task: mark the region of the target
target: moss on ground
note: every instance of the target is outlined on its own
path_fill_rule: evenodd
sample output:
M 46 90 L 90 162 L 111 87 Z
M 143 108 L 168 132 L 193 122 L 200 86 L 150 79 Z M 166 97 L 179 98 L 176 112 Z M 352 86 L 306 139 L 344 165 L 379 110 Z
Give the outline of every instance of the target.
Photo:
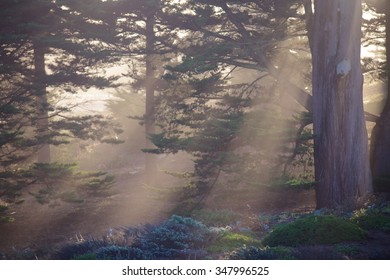
M 362 228 L 366 230 L 380 230 L 384 232 L 390 233 L 390 215 L 379 210 L 362 210 L 358 212 L 357 212 L 351 220 Z
M 226 232 L 212 244 L 206 249 L 211 253 L 222 253 L 232 251 L 245 245 L 246 246 L 253 246 L 257 247 L 261 246 L 261 241 L 255 237 L 251 235 L 247 234 L 236 233 L 230 232 Z
M 292 223 L 278 226 L 262 240 L 262 244 L 268 246 L 292 246 L 307 245 L 330 244 L 334 244 L 349 241 L 356 241 L 364 239 L 366 235 L 365 231 L 361 229 L 358 225 L 348 220 L 330 215 L 328 216 L 311 216 L 299 219 Z
M 96 254 L 92 253 L 85 253 L 87 254 L 77 255 L 72 258 L 72 260 L 96 260 Z
M 244 246 L 233 251 L 226 255 L 225 259 L 236 260 L 278 260 L 276 259 L 283 260 L 292 260 L 296 258 L 293 255 L 293 250 L 290 248 L 280 246 L 276 247 L 266 247 Z

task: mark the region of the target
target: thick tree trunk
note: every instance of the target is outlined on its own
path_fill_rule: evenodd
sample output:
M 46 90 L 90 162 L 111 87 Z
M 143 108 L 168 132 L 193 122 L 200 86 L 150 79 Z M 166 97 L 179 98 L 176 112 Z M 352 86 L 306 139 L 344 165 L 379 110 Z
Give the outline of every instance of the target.
M 386 64 L 387 80 L 387 96 L 385 105 L 383 110 L 375 126 L 372 131 L 371 138 L 371 164 L 372 174 L 374 178 L 379 177 L 390 177 L 390 82 L 389 84 L 390 78 L 390 0 L 385 3 L 386 7 L 386 55 L 387 59 Z
M 145 116 L 145 132 L 146 138 L 145 145 L 147 149 L 154 148 L 156 147 L 153 144 L 149 139 L 150 135 L 155 133 L 155 106 L 154 102 L 155 86 L 155 67 L 153 59 L 155 35 L 154 32 L 154 15 L 149 17 L 146 22 L 146 72 L 145 89 L 146 93 Z M 145 156 L 145 168 L 146 184 L 150 185 L 154 185 L 155 179 L 157 173 L 157 169 L 156 158 L 154 154 L 146 153 Z
M 362 89 L 363 79 L 360 64 L 361 26 L 362 9 L 360 0 L 315 0 L 314 7 L 313 54 L 312 52 L 313 74 L 313 113 L 315 168 L 317 203 L 317 208 L 336 208 L 340 207 L 350 209 L 358 207 L 372 192 L 371 176 L 369 164 L 367 133 L 365 123 L 363 106 Z
M 47 139 L 49 132 L 49 125 L 48 102 L 46 88 L 45 56 L 45 52 L 43 47 L 38 43 L 34 41 L 34 66 L 35 76 L 34 85 L 36 101 L 37 117 L 36 127 L 40 138 L 45 142 L 49 139 Z M 37 163 L 50 163 L 51 161 L 50 145 L 44 142 L 38 151 L 37 158 Z

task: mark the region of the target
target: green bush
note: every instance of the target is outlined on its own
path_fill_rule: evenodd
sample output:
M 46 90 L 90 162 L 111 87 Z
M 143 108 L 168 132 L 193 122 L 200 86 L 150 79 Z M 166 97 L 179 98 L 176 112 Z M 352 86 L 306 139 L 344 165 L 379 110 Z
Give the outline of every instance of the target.
M 263 245 L 272 246 L 292 246 L 305 245 L 328 244 L 333 244 L 348 241 L 357 241 L 366 237 L 366 232 L 353 222 L 330 215 L 328 216 L 311 216 L 299 219 L 292 223 L 278 226 L 262 240 Z
M 157 225 L 147 224 L 141 227 L 122 227 L 121 232 L 123 236 L 122 244 L 117 244 L 115 239 L 92 240 L 84 241 L 80 243 L 66 245 L 54 254 L 54 259 L 83 259 L 93 257 L 97 259 L 112 260 L 133 260 L 138 259 L 142 260 L 151 259 L 195 259 L 202 258 L 206 255 L 205 247 L 218 236 L 219 231 L 207 227 L 194 219 L 174 215 L 169 219 Z M 126 240 L 131 242 L 127 243 Z
M 390 233 L 390 215 L 386 213 L 384 213 L 379 209 L 370 209 L 368 210 L 361 210 L 355 213 L 351 220 L 362 228 L 366 230 L 379 230 Z
M 216 233 L 202 223 L 191 218 L 174 215 L 169 219 L 157 225 L 146 225 L 142 228 L 139 229 L 138 237 L 136 237 L 133 247 L 140 249 L 153 259 L 195 259 L 202 258 L 205 254 L 204 248 L 207 246 L 210 241 L 214 239 Z M 130 234 L 134 234 L 134 229 L 129 228 Z
M 275 260 L 277 259 L 282 260 L 295 259 L 292 254 L 292 250 L 288 248 L 284 247 L 264 247 L 264 248 L 252 246 L 247 247 L 245 246 L 234 251 L 227 255 L 227 259 L 234 260 Z
M 12 222 L 14 220 L 9 214 L 9 209 L 7 204 L 2 203 L 1 199 L 0 201 L 0 223 L 5 223 Z
M 150 259 L 151 257 L 145 252 L 137 248 L 134 248 L 129 246 L 125 246 L 109 245 L 111 246 L 102 247 L 95 251 L 96 259 L 101 260 L 137 260 Z
M 87 254 L 78 255 L 73 257 L 72 260 L 96 260 L 96 255 L 93 253 L 85 253 Z
M 353 257 L 361 253 L 361 251 L 358 246 L 353 245 L 341 244 L 336 246 L 336 251 L 341 254 L 346 256 L 349 258 Z
M 89 240 L 78 243 L 68 244 L 62 247 L 54 253 L 52 257 L 53 259 L 64 260 L 76 259 L 85 257 L 90 256 L 95 253 L 95 251 L 99 249 L 100 248 L 110 246 L 111 244 L 105 241 L 101 240 Z
M 244 246 L 261 246 L 261 241 L 256 238 L 248 234 L 235 233 L 231 232 L 226 232 L 212 244 L 207 248 L 208 251 L 212 253 L 221 253 L 231 251 L 240 247 Z
M 302 246 L 294 248 L 294 250 L 293 254 L 296 260 L 340 260 L 345 259 L 343 255 L 344 254 L 342 254 L 336 250 L 335 246 L 323 245 L 309 245 L 305 246 Z
M 29 248 L 25 248 L 19 249 L 13 248 L 13 251 L 10 257 L 10 259 L 17 260 L 35 260 L 37 259 L 37 255 L 35 251 L 33 249 Z

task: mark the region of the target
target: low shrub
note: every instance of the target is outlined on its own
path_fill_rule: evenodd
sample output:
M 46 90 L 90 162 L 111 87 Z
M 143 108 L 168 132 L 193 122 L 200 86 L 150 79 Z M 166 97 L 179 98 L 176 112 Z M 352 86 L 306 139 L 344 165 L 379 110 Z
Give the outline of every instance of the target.
M 225 258 L 232 260 L 278 260 L 276 259 L 283 260 L 294 259 L 294 256 L 292 254 L 292 250 L 288 248 L 284 247 L 264 247 L 264 248 L 253 246 L 248 247 L 244 246 L 228 254 Z
M 387 211 L 387 208 L 373 208 L 369 209 L 363 209 L 355 212 L 351 220 L 362 228 L 366 230 L 380 230 L 385 232 L 390 233 L 390 215 Z
M 345 259 L 342 254 L 337 251 L 334 247 L 335 246 L 323 245 L 311 245 L 309 246 L 301 246 L 294 249 L 293 254 L 296 259 L 301 260 L 340 260 Z
M 348 220 L 329 215 L 330 216 L 310 216 L 296 220 L 297 221 L 287 224 L 278 226 L 262 240 L 263 245 L 272 246 L 291 246 L 306 245 L 329 244 L 333 244 L 348 241 L 356 241 L 364 239 L 367 233 L 357 225 Z
M 215 238 L 215 234 L 210 229 L 200 222 L 193 219 L 174 215 L 168 220 L 158 225 L 147 225 L 139 232 L 140 236 L 135 239 L 134 246 L 135 247 L 150 254 L 150 257 L 154 259 L 196 259 L 204 257 L 206 253 L 204 249 L 209 242 Z
M 96 259 L 101 260 L 146 260 L 151 259 L 151 257 L 148 253 L 143 251 L 140 249 L 128 246 L 123 246 L 112 245 L 104 247 L 103 247 L 96 250 L 95 253 Z
M 186 218 L 174 215 L 169 219 L 158 225 L 146 225 L 142 227 L 123 227 L 121 230 L 123 234 L 123 240 L 131 241 L 130 245 L 122 244 L 115 244 L 116 239 L 92 240 L 68 245 L 61 248 L 54 256 L 55 259 L 81 259 L 90 258 L 114 260 L 134 260 L 138 259 L 143 260 L 154 259 L 193 259 L 204 258 L 207 252 L 204 248 L 221 233 L 218 231 L 207 227 L 203 224 L 191 218 Z
M 261 246 L 261 244 L 260 240 L 249 234 L 245 234 L 230 232 L 225 232 L 222 236 L 216 239 L 207 249 L 209 252 L 214 253 L 221 253 L 231 251 L 238 248 L 245 246 Z
M 341 254 L 349 258 L 352 258 L 356 256 L 361 253 L 361 249 L 358 247 L 354 245 L 342 244 L 336 246 L 336 251 Z
M 87 254 L 79 255 L 78 255 L 72 258 L 74 260 L 96 260 L 97 258 L 96 259 L 96 254 L 92 253 L 85 253 Z
M 6 223 L 13 222 L 14 220 L 14 218 L 9 214 L 9 210 L 8 205 L 0 200 L 0 224 L 2 223 Z
M 25 248 L 19 249 L 13 248 L 13 251 L 10 257 L 10 259 L 17 260 L 31 260 L 38 259 L 37 254 L 37 252 L 31 248 Z
M 101 240 L 87 240 L 89 241 L 78 242 L 80 243 L 68 244 L 66 245 L 61 248 L 56 252 L 54 254 L 52 258 L 54 259 L 65 260 L 76 259 L 79 257 L 84 256 L 88 254 L 94 254 L 97 249 L 111 245 L 105 241 Z

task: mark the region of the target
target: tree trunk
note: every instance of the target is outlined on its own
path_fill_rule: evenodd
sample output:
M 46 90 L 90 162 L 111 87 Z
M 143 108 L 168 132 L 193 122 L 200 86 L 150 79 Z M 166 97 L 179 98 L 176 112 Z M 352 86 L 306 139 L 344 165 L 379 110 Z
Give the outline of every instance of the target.
M 40 44 L 34 41 L 33 45 L 34 53 L 34 64 L 35 78 L 34 83 L 37 111 L 37 119 L 36 126 L 38 133 L 39 138 L 44 142 L 38 151 L 37 158 L 37 163 L 50 163 L 51 161 L 50 145 L 46 142 L 48 141 L 49 129 L 48 99 L 47 98 L 46 85 L 45 58 L 45 54 L 44 47 L 40 46 Z
M 154 15 L 147 17 L 146 24 L 146 70 L 145 89 L 146 93 L 145 116 L 145 132 L 146 138 L 145 145 L 147 149 L 156 148 L 153 144 L 149 139 L 150 135 L 155 133 L 155 112 L 154 114 L 155 106 L 154 102 L 155 84 L 155 67 L 153 59 L 155 35 L 154 32 Z M 150 185 L 154 185 L 154 181 L 157 173 L 157 167 L 155 154 L 147 153 L 145 155 L 145 168 L 146 184 Z
M 386 7 L 386 58 L 387 88 L 387 96 L 385 105 L 381 114 L 375 126 L 372 131 L 371 138 L 371 166 L 372 174 L 374 178 L 379 177 L 390 177 L 390 87 L 389 83 L 390 79 L 390 1 L 386 1 Z
M 357 207 L 372 193 L 371 174 L 369 165 L 368 144 L 364 115 L 362 91 L 363 78 L 360 63 L 361 29 L 361 22 L 362 12 L 361 1 L 355 0 L 314 0 L 314 10 L 313 51 L 312 55 L 313 71 L 313 113 L 315 170 L 317 202 L 317 208 L 340 208 L 353 209 Z

